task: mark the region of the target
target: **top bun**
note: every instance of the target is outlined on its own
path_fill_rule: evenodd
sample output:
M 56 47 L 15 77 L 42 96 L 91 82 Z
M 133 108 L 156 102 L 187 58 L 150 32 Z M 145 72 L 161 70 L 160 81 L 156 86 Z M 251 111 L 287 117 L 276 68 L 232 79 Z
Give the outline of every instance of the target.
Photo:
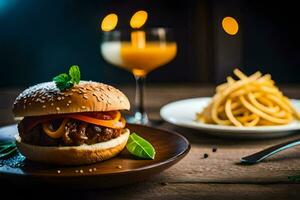
M 30 87 L 22 92 L 16 99 L 13 106 L 13 112 L 16 117 L 49 115 L 54 114 L 63 114 L 70 113 L 106 111 L 121 110 L 129 110 L 130 106 L 129 100 L 127 98 L 121 91 L 109 85 L 90 81 L 80 81 L 80 83 L 68 89 L 61 91 L 57 88 L 54 82 L 48 82 L 35 85 Z

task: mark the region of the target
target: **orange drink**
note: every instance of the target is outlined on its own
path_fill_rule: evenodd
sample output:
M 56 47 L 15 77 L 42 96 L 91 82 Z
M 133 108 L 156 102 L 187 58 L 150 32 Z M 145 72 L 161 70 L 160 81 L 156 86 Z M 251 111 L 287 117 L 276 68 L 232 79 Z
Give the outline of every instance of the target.
M 177 47 L 175 42 L 164 43 L 164 44 L 157 42 L 148 42 L 145 44 L 145 48 L 136 48 L 130 43 L 123 42 L 121 45 L 121 57 L 123 61 L 123 65 L 119 67 L 121 67 L 133 72 L 132 73 L 136 76 L 145 76 L 149 72 L 167 63 L 173 59 L 176 55 Z
M 164 65 L 173 60 L 177 52 L 177 43 L 172 39 L 170 30 L 163 28 L 153 28 L 146 30 L 120 31 L 115 31 L 105 32 L 103 40 L 100 45 L 102 56 L 107 62 L 131 72 L 134 76 L 136 81 L 136 111 L 133 117 L 127 118 L 127 121 L 133 123 L 148 124 L 149 122 L 147 115 L 144 108 L 144 83 L 147 74 L 155 69 Z
M 129 42 L 120 42 L 122 43 L 114 42 L 106 42 L 102 44 L 102 50 L 104 58 L 109 62 L 114 64 L 131 72 L 136 76 L 145 76 L 149 72 L 167 63 L 172 60 L 175 56 L 177 51 L 177 46 L 175 42 L 159 43 L 161 42 L 147 42 L 143 48 L 138 48 Z

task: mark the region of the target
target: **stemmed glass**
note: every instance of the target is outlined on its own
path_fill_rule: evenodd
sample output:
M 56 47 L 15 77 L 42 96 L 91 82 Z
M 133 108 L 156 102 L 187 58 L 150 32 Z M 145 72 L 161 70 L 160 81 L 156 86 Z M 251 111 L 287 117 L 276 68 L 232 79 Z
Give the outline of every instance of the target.
M 152 29 L 140 30 L 117 30 L 103 33 L 103 38 L 100 47 L 103 58 L 109 63 L 129 71 L 134 75 L 136 82 L 135 114 L 127 119 L 127 122 L 141 124 L 148 124 L 149 120 L 144 107 L 144 90 L 145 80 L 148 73 L 157 68 L 160 67 L 169 62 L 176 56 L 177 50 L 177 45 L 172 35 L 172 30 L 165 28 L 150 28 Z

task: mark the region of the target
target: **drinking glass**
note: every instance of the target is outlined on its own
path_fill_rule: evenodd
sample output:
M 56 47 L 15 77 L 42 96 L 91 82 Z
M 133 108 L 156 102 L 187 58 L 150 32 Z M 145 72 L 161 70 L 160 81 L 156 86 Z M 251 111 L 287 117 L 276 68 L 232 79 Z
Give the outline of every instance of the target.
M 166 28 L 150 28 L 152 29 L 140 30 L 117 30 L 103 33 L 103 38 L 100 47 L 103 58 L 109 63 L 129 71 L 134 75 L 136 82 L 135 112 L 134 116 L 128 117 L 127 121 L 131 123 L 144 124 L 148 124 L 149 120 L 144 105 L 144 87 L 147 74 L 155 69 L 164 65 L 172 60 L 176 56 L 177 50 L 177 45 L 173 38 L 172 31 Z

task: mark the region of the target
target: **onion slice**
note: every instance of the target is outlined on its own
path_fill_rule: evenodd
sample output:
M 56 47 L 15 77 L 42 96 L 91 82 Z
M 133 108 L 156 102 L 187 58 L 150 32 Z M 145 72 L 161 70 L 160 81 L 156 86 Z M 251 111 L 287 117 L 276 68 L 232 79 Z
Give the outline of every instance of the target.
M 69 120 L 68 118 L 65 118 L 59 127 L 56 131 L 53 131 L 49 129 L 50 123 L 50 121 L 48 121 L 42 124 L 43 130 L 49 137 L 56 139 L 61 137 L 65 132 L 65 126 Z

